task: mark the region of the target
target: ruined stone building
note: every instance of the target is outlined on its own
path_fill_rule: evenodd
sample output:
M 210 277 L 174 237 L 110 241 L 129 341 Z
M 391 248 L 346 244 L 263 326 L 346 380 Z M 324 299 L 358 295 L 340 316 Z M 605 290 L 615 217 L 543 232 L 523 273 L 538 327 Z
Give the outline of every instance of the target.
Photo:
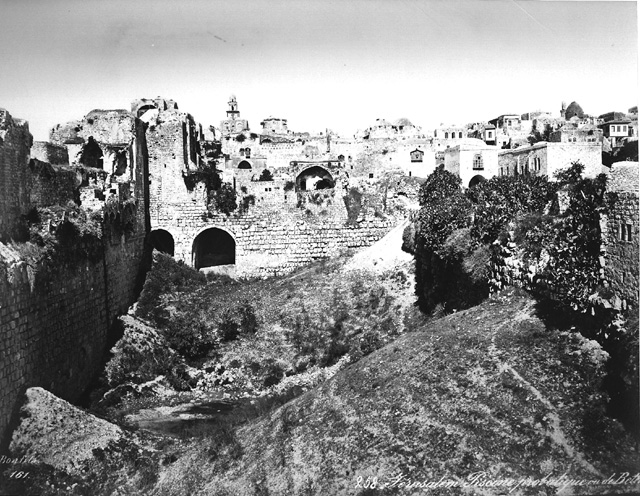
M 110 111 L 94 110 L 82 119 L 52 128 L 50 143 L 33 142 L 27 123 L 12 117 L 6 110 L 0 110 L 0 246 L 0 328 L 3 334 L 0 343 L 0 437 L 4 439 L 11 427 L 16 399 L 26 387 L 40 386 L 65 399 L 74 400 L 84 391 L 96 373 L 108 345 L 109 331 L 117 316 L 125 312 L 138 296 L 149 261 L 149 251 L 145 248 L 148 229 L 147 149 L 144 124 L 133 114 L 123 110 Z M 29 231 L 43 237 L 55 236 L 62 248 L 36 245 Z

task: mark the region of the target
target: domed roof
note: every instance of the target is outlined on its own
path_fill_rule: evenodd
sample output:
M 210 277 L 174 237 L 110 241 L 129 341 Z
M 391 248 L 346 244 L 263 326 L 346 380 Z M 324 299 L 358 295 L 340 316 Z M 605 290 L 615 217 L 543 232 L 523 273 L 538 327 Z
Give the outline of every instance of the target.
M 570 103 L 565 112 L 565 119 L 567 119 L 568 120 L 574 116 L 576 116 L 579 118 L 583 118 L 584 116 L 584 112 L 581 107 L 577 102 L 574 101 Z
M 396 127 L 397 126 L 413 126 L 413 125 L 409 119 L 404 117 L 399 119 L 395 122 Z

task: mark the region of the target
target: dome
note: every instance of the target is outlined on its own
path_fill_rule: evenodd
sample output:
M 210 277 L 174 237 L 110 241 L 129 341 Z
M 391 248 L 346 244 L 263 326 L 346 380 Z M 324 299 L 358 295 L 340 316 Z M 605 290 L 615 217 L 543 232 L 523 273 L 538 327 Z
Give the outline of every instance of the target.
M 569 120 L 570 119 L 575 116 L 576 116 L 581 119 L 584 117 L 584 113 L 581 107 L 577 102 L 574 101 L 570 103 L 565 112 L 565 119 Z

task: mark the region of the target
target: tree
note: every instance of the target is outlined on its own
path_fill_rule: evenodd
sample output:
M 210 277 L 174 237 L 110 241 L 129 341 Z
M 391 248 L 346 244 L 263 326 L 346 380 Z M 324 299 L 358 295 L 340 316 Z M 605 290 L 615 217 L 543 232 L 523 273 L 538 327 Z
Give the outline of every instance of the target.
M 267 169 L 264 169 L 259 177 L 258 181 L 274 181 L 272 173 Z

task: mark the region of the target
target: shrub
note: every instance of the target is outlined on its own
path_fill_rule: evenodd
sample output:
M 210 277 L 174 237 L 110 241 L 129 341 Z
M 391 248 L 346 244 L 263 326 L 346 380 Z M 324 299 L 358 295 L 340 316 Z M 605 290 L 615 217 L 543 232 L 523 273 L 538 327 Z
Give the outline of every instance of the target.
M 605 197 L 606 176 L 602 174 L 593 179 L 582 177 L 583 166 L 575 161 L 571 167 L 556 174 L 559 184 L 568 194 L 568 205 L 565 211 L 557 217 L 556 221 L 544 224 L 545 229 L 535 236 L 545 241 L 545 249 L 549 253 L 550 259 L 540 277 L 543 284 L 538 289 L 546 294 L 547 287 L 552 287 L 556 298 L 566 305 L 577 309 L 586 310 L 589 305 L 589 296 L 597 291 L 600 283 L 600 266 L 599 262 L 601 238 L 599 228 L 600 214 L 606 212 L 607 204 Z
M 226 182 L 221 184 L 219 188 L 211 192 L 209 196 L 209 211 L 213 210 L 228 215 L 238 207 L 236 200 L 236 192 L 231 184 Z
M 410 221 L 403 231 L 402 239 L 403 241 L 402 246 L 402 250 L 408 253 L 415 255 L 415 243 L 416 229 L 415 222 Z
M 249 209 L 250 207 L 255 205 L 255 196 L 253 195 L 248 195 L 243 197 L 239 208 L 239 213 L 242 214 L 246 213 Z
M 239 330 L 240 326 L 236 319 L 235 312 L 231 309 L 225 309 L 220 316 L 220 319 L 217 326 L 220 339 L 224 342 L 232 341 L 236 339 L 239 335 Z
M 273 181 L 273 175 L 268 169 L 264 169 L 258 179 L 258 181 Z
M 171 256 L 158 252 L 154 252 L 152 269 L 148 272 L 136 309 L 136 316 L 143 318 L 149 318 L 159 324 L 166 322 L 166 313 L 158 304 L 162 296 L 174 292 L 184 291 L 203 286 L 206 282 L 206 277 L 198 271 L 185 265 L 183 261 L 175 261 Z
M 363 193 L 356 188 L 352 186 L 349 190 L 347 195 L 343 197 L 344 202 L 347 210 L 347 225 L 355 225 L 362 208 Z
M 221 181 L 215 162 L 210 164 L 203 164 L 196 169 L 183 172 L 183 178 L 185 185 L 189 191 L 192 191 L 199 182 L 203 183 L 208 193 L 217 190 L 221 187 Z
M 506 225 L 522 213 L 537 212 L 543 212 L 552 201 L 558 188 L 558 184 L 551 182 L 544 176 L 521 175 L 519 176 L 502 176 L 489 179 L 466 191 L 466 195 L 473 204 L 475 214 L 472 234 L 475 239 L 482 243 L 491 243 L 496 240 L 500 232 L 505 229 Z
M 206 357 L 218 348 L 219 340 L 215 331 L 209 327 L 207 323 L 200 317 L 192 314 L 175 314 L 162 326 L 161 331 L 168 344 L 182 356 L 188 360 L 194 360 Z
M 46 262 L 43 268 L 49 271 L 54 271 L 70 263 L 76 264 L 78 260 L 87 260 L 95 262 L 101 259 L 103 254 L 102 238 L 103 234 L 101 213 L 89 213 L 73 202 L 69 202 L 66 206 L 55 205 L 49 207 L 32 209 L 26 217 L 29 228 L 29 243 L 12 243 L 13 247 L 30 258 L 33 267 L 42 262 Z
M 242 304 L 238 307 L 238 311 L 240 316 L 240 328 L 242 333 L 251 335 L 256 333 L 258 329 L 258 319 L 257 319 L 254 307 L 246 300 L 241 303 Z

